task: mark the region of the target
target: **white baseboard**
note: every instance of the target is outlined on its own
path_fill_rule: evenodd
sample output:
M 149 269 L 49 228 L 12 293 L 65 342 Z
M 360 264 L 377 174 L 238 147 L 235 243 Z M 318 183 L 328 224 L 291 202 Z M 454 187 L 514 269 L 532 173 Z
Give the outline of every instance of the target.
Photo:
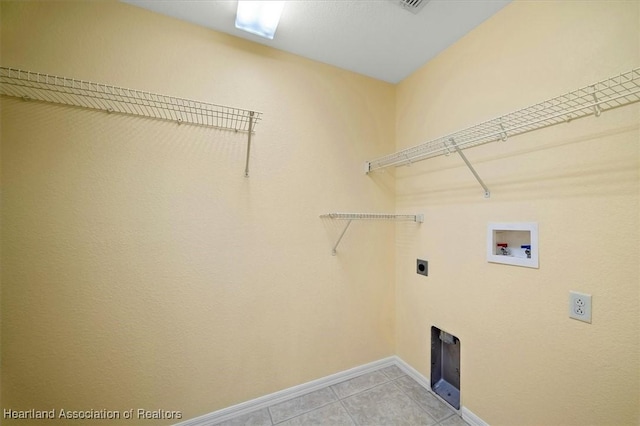
M 472 426 L 489 426 L 489 424 L 487 423 L 467 408 L 463 406 L 460 411 L 460 413 L 463 419 L 464 420 Z
M 396 357 L 389 357 L 370 363 L 366 364 L 325 377 L 295 386 L 270 394 L 232 406 L 181 422 L 174 426 L 208 426 L 273 405 L 341 382 L 389 366 L 396 365 Z
M 415 380 L 426 389 L 441 400 L 439 396 L 431 391 L 429 379 L 424 376 L 397 356 L 392 356 L 318 379 L 292 387 L 229 407 L 178 423 L 174 426 L 208 426 L 276 404 L 353 378 L 389 366 L 395 365 Z M 458 412 L 466 422 L 473 426 L 490 426 L 464 406 Z
M 430 391 L 430 380 L 400 358 L 396 356 L 394 356 L 395 361 L 397 366 L 421 385 L 426 389 Z

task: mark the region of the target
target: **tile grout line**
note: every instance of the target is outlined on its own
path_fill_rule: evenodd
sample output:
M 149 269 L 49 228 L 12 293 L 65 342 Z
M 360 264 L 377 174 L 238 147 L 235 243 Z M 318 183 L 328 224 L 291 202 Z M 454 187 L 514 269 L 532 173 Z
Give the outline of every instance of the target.
M 331 391 L 337 399 L 339 402 L 341 399 L 337 394 L 335 390 L 333 389 L 333 385 L 329 385 L 331 386 L 327 386 L 329 387 Z
M 320 409 L 334 403 L 339 402 L 355 426 L 360 425 L 352 416 L 344 402 L 347 399 L 382 386 L 390 384 L 411 400 L 424 413 L 435 422 L 433 426 L 441 426 L 441 422 L 449 419 L 459 414 L 450 409 L 448 415 L 442 419 L 438 420 L 425 408 L 420 405 L 420 403 L 395 382 L 403 378 L 408 377 L 414 381 L 416 380 L 400 368 L 400 375 L 394 378 L 383 371 L 386 367 L 380 368 L 334 384 L 329 384 L 324 387 L 308 393 L 283 401 L 265 407 L 269 415 L 271 426 L 275 426 Z M 336 399 L 295 415 L 295 416 L 286 418 L 275 423 L 271 408 L 279 404 L 296 399 L 328 388 L 331 395 Z M 334 387 L 338 385 L 366 375 L 370 375 L 378 372 L 384 380 L 372 386 L 346 396 L 340 397 Z M 430 393 L 428 389 L 424 389 Z
M 349 417 L 352 421 L 354 425 L 359 426 L 359 424 L 353 417 L 346 406 L 344 404 L 343 400 L 339 400 L 338 402 L 339 402 Z
M 413 375 L 409 374 L 403 368 L 397 367 L 402 370 L 403 374 L 409 377 L 413 380 L 417 382 L 425 391 L 447 407 L 451 414 L 438 421 L 436 426 L 442 422 L 455 416 L 459 417 L 464 423 L 468 425 L 467 421 L 463 417 L 460 410 L 455 410 L 457 409 L 447 406 L 451 404 L 446 401 L 439 395 L 434 392 L 431 388 L 426 387 L 420 382 L 413 377 Z M 418 402 L 408 395 L 407 396 L 417 403 Z M 432 418 L 433 416 L 427 412 Z M 399 376 L 396 380 L 400 378 Z
M 410 374 L 405 367 L 401 368 L 399 364 L 396 364 L 405 374 L 414 380 L 431 395 L 439 401 L 446 405 L 453 414 L 440 421 L 443 421 L 457 415 L 461 419 L 468 425 L 468 423 L 464 419 L 462 415 L 462 409 L 457 409 L 448 406 L 451 405 L 439 395 L 433 391 L 433 389 L 424 385 L 429 382 L 424 383 L 417 379 L 413 373 Z M 411 368 L 408 364 L 406 367 Z M 419 374 L 416 370 L 415 373 Z
M 352 395 L 349 395 L 343 398 L 341 398 L 333 388 L 333 386 L 352 380 L 358 377 L 361 377 L 367 374 L 370 374 L 374 372 L 381 372 L 381 369 L 368 373 L 365 373 L 356 377 L 339 382 L 333 385 L 328 385 L 324 387 L 300 396 L 272 405 L 267 408 L 270 415 L 272 426 L 280 424 L 316 410 L 322 408 L 335 402 L 340 402 L 346 411 L 346 407 L 341 403 L 342 399 L 352 396 L 370 389 L 365 389 Z M 271 407 L 298 398 L 305 396 L 310 394 L 328 388 L 337 400 L 332 401 L 314 408 L 310 410 L 302 412 L 292 417 L 286 418 L 276 423 L 273 419 L 271 412 Z M 388 378 L 383 372 L 382 374 L 383 376 Z M 347 411 L 350 417 L 352 416 Z
M 397 365 L 396 357 L 392 356 L 365 364 L 340 372 L 324 377 L 320 378 L 269 394 L 261 396 L 252 400 L 246 401 L 187 420 L 176 424 L 176 426 L 190 426 L 219 425 L 238 417 L 266 408 L 273 407 L 282 402 L 289 401 L 298 397 L 360 376 L 380 369 Z M 270 411 L 270 417 L 273 418 L 272 414 Z
M 340 400 L 335 393 L 331 387 L 333 385 L 328 385 L 324 387 L 308 393 L 295 398 L 290 399 L 286 401 L 280 402 L 282 403 L 290 401 L 294 399 L 299 398 L 324 389 L 329 388 L 332 393 L 337 399 L 318 406 L 306 411 L 300 413 L 292 417 L 287 418 L 282 420 L 277 423 L 274 422 L 272 417 L 272 426 L 276 426 L 277 425 L 301 416 L 312 412 L 319 409 L 327 406 L 336 402 L 339 402 Z M 270 408 L 271 406 L 267 407 Z M 273 404 L 276 405 L 278 404 Z
M 267 408 L 266 406 L 267 412 L 268 412 L 271 424 L 273 426 L 275 425 L 272 414 L 270 409 L 271 407 L 272 406 L 268 406 Z
M 337 401 L 332 401 L 316 407 L 312 409 L 302 412 L 292 417 L 287 418 L 282 420 L 277 423 L 273 423 L 273 420 L 272 422 L 272 426 L 276 426 L 306 414 L 308 414 L 312 412 L 332 404 L 336 402 L 339 402 L 339 400 Z
M 438 425 L 442 422 L 455 416 L 461 417 L 453 408 L 446 407 L 450 413 L 442 419 L 438 420 L 425 408 L 420 404 L 418 400 L 413 397 L 409 393 L 405 392 L 401 386 L 397 386 L 400 390 L 405 395 L 418 405 L 418 407 L 426 413 L 432 418 L 436 421 L 436 425 Z M 403 372 L 403 374 L 397 378 L 393 379 L 394 382 L 399 380 L 405 377 L 409 377 L 412 381 L 416 381 L 412 377 Z M 425 388 L 421 386 L 428 394 L 434 396 L 430 390 Z M 442 402 L 441 400 L 437 398 L 438 401 Z
M 338 401 L 341 405 L 355 426 L 359 426 L 359 424 L 354 418 L 347 407 L 344 402 L 347 399 L 363 393 L 371 390 L 377 387 L 392 382 L 388 375 L 383 372 L 383 368 L 364 374 L 371 374 L 375 372 L 380 372 L 387 380 L 371 387 L 341 398 L 333 388 L 333 386 L 330 386 L 338 399 Z M 357 377 L 365 376 L 363 375 Z M 348 380 L 353 380 L 352 378 Z
M 333 386 L 329 386 L 336 397 L 337 399 L 338 397 L 338 402 L 342 407 L 355 426 L 359 426 L 359 424 L 353 417 L 344 403 L 344 398 L 340 398 L 337 394 L 337 393 L 333 388 Z
M 393 379 L 383 372 L 383 368 L 367 373 L 365 373 L 359 376 L 331 385 L 327 385 L 326 387 L 316 390 L 317 391 L 328 388 L 336 398 L 335 400 L 301 413 L 297 415 L 283 420 L 277 423 L 274 422 L 272 416 L 271 418 L 272 426 L 276 426 L 285 422 L 320 409 L 336 402 L 340 403 L 340 404 L 354 424 L 357 426 L 359 425 L 352 416 L 343 401 L 346 399 L 386 384 L 392 383 L 395 379 Z M 369 388 L 363 389 L 353 394 L 348 395 L 341 398 L 333 387 L 341 383 L 343 383 L 365 375 L 374 373 L 379 372 L 386 380 Z M 268 411 L 271 417 L 270 406 Z
M 434 426 L 436 426 L 440 425 L 440 422 L 447 419 L 451 417 L 451 415 L 448 416 L 440 420 L 438 420 L 427 410 L 414 398 L 408 393 L 404 391 L 402 387 L 397 385 L 395 386 L 399 388 L 399 389 L 401 393 L 408 397 L 411 401 L 415 403 L 417 407 L 421 410 L 428 416 L 435 421 L 435 422 Z M 401 376 L 395 379 L 393 380 L 395 381 L 399 380 L 404 377 L 402 376 Z M 453 412 L 450 414 L 454 414 Z
M 352 379 L 345 380 L 344 382 L 340 382 L 331 386 L 334 386 L 356 378 L 361 377 L 365 375 L 370 374 L 377 372 L 380 372 L 387 380 L 384 381 L 376 384 L 368 388 L 362 389 L 352 394 L 345 396 L 341 398 L 341 397 L 336 394 L 338 393 L 334 391 L 339 399 L 340 400 L 348 398 L 362 393 L 373 389 L 379 386 L 384 384 L 389 383 L 393 380 L 389 379 L 387 375 L 381 372 L 381 370 L 375 370 L 371 372 L 363 374 Z
M 376 384 L 369 388 L 365 389 L 363 389 L 355 393 L 342 398 L 343 399 L 351 398 L 351 397 L 362 394 L 362 393 L 367 392 L 379 387 L 393 382 L 392 380 L 387 380 L 387 381 Z
M 417 408 L 435 422 L 432 426 L 439 426 L 441 421 L 447 420 L 455 415 L 455 412 L 449 410 L 451 414 L 440 420 L 437 420 L 428 410 L 421 406 L 417 400 L 411 397 L 408 393 L 404 391 L 402 387 L 395 383 L 393 383 L 405 377 L 409 377 L 411 380 L 415 380 L 402 371 L 402 373 L 399 377 L 392 378 L 380 369 L 367 374 L 379 372 L 388 379 L 387 380 L 377 384 L 370 388 L 364 389 L 352 394 L 339 399 L 345 409 L 356 425 L 359 425 L 353 418 L 346 407 L 343 402 L 346 399 L 372 390 L 381 386 L 391 384 L 418 407 Z

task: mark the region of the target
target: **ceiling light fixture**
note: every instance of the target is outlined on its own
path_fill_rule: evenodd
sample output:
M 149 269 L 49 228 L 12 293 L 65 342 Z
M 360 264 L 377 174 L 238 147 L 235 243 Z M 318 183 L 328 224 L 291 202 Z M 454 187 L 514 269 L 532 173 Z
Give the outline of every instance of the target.
M 285 1 L 244 1 L 240 0 L 238 3 L 235 25 L 236 28 L 270 39 L 273 39 L 281 14 L 283 10 Z

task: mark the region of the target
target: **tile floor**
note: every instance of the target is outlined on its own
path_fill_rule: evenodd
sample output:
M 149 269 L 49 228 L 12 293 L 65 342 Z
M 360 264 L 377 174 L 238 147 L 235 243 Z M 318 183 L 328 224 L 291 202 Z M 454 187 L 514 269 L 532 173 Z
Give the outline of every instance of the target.
M 456 412 L 396 366 L 389 366 L 322 389 L 217 424 L 221 426 L 237 426 L 242 425 L 265 426 L 321 425 L 332 426 L 344 425 L 377 426 L 387 425 L 468 426 Z

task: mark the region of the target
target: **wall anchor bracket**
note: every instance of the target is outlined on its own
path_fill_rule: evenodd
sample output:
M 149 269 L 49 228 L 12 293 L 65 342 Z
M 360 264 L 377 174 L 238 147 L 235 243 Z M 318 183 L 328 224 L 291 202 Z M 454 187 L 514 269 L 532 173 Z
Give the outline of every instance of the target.
M 246 158 L 245 173 L 245 177 L 249 177 L 249 163 L 250 155 L 251 141 L 253 125 L 254 116 L 254 112 L 250 110 L 249 115 L 249 125 L 247 135 L 248 133 L 247 149 Z
M 504 142 L 507 140 L 508 136 L 506 131 L 502 123 L 500 123 L 500 127 L 502 131 L 500 135 L 500 139 L 503 143 Z
M 600 103 L 597 96 L 595 88 L 594 89 L 593 98 L 595 103 L 594 106 L 594 114 L 597 118 L 598 117 L 601 115 L 602 110 L 600 106 Z
M 332 254 L 334 257 L 337 253 L 337 248 L 339 244 L 344 236 L 348 228 L 352 222 L 352 220 L 348 220 L 348 221 L 342 232 L 339 237 L 334 246 L 332 249 Z
M 490 191 L 489 189 L 480 177 L 474 168 L 468 160 L 464 154 L 459 148 L 455 142 L 454 138 L 450 138 L 449 141 L 451 145 L 460 156 L 463 160 L 478 182 L 484 190 L 484 198 L 490 198 Z

